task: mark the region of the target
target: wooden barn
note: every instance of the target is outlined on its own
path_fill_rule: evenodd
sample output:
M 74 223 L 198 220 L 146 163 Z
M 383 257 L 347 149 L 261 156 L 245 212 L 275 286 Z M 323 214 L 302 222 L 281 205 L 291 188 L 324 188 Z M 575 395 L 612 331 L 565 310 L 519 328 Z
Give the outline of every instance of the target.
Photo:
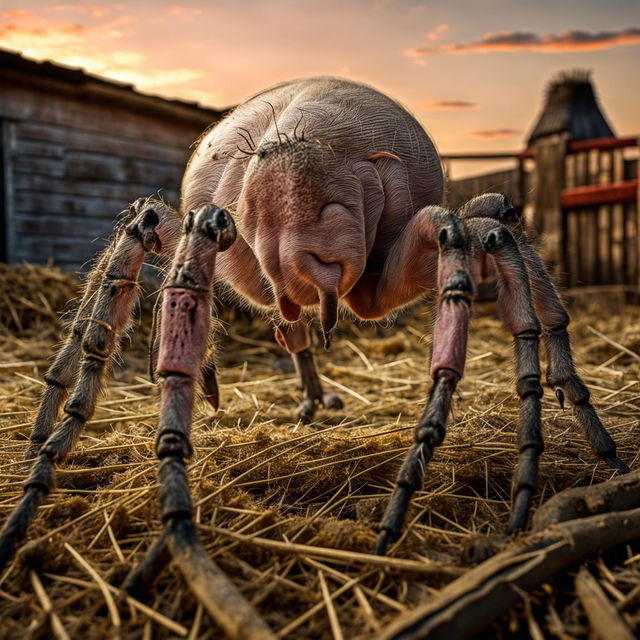
M 514 160 L 515 168 L 450 182 L 448 197 L 449 206 L 456 206 L 476 195 L 491 191 L 505 192 L 524 211 L 527 222 L 547 260 L 553 267 L 557 281 L 569 287 L 615 285 L 637 292 L 640 288 L 640 182 L 638 178 L 638 153 L 639 141 L 637 137 L 617 138 L 600 106 L 588 73 L 578 71 L 562 74 L 550 83 L 543 106 L 527 140 L 527 146 L 523 151 L 511 153 L 455 154 L 445 156 L 445 163 L 461 160 Z
M 138 92 L 132 86 L 104 79 L 79 70 L 48 62 L 39 63 L 0 49 L 0 243 L 0 261 L 15 263 L 23 261 L 41 263 L 51 259 L 64 269 L 80 268 L 105 243 L 92 241 L 108 237 L 117 214 L 133 199 L 159 192 L 168 201 L 177 204 L 180 183 L 190 146 L 208 125 L 220 118 L 221 113 L 189 102 L 170 100 Z

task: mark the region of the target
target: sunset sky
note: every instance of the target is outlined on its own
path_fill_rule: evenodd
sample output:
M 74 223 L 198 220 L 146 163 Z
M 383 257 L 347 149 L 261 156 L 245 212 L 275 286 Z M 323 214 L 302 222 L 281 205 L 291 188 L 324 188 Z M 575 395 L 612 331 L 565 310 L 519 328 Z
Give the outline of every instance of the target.
M 290 78 L 318 74 L 340 75 L 372 84 L 400 100 L 426 126 L 442 152 L 520 150 L 541 105 L 545 85 L 559 70 L 590 69 L 606 114 L 618 135 L 640 134 L 640 0 L 377 0 L 325 1 L 293 0 L 191 1 L 187 3 L 126 1 L 118 4 L 56 4 L 47 1 L 3 0 L 0 16 L 0 45 L 36 59 L 50 59 L 135 85 L 142 91 L 190 100 L 220 108 L 234 104 L 265 86 Z

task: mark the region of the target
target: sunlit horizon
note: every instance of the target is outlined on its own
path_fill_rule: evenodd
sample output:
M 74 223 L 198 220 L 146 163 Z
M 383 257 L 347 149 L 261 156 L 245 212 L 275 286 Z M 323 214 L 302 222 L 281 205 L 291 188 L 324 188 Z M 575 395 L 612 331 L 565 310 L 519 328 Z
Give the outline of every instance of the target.
M 522 149 L 543 102 L 545 86 L 560 72 L 576 69 L 590 70 L 604 113 L 619 136 L 640 134 L 640 92 L 629 90 L 640 60 L 640 4 L 630 0 L 615 0 L 606 4 L 593 0 L 528 3 L 504 0 L 484 1 L 355 0 L 347 3 L 330 0 L 321 4 L 303 0 L 247 0 L 243 3 L 193 1 L 187 6 L 168 2 L 112 4 L 52 4 L 42 0 L 25 0 L 0 10 L 0 47 L 19 52 L 26 57 L 81 68 L 92 74 L 131 84 L 144 93 L 196 102 L 207 107 L 224 110 L 268 86 L 291 78 L 318 75 L 337 75 L 368 83 L 400 101 L 421 121 L 443 153 L 514 151 Z

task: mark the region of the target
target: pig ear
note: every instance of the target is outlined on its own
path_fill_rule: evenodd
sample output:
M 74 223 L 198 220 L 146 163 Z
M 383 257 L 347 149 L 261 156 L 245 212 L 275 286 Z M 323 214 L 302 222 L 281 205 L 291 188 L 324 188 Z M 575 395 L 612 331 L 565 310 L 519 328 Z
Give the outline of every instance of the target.
M 389 158 L 394 159 L 400 162 L 404 161 L 398 156 L 390 152 L 382 151 L 384 152 L 378 152 L 371 155 L 366 160 L 373 161 L 382 158 Z

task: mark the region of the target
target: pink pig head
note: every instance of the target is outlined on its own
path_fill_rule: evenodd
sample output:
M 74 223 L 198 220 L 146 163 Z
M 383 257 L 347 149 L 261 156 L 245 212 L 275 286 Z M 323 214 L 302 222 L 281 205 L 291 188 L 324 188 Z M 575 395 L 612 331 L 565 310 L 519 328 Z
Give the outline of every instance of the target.
M 282 317 L 291 322 L 298 320 L 303 306 L 319 305 L 322 328 L 327 338 L 337 319 L 338 299 L 348 293 L 363 273 L 366 261 L 365 225 L 362 191 L 359 180 L 349 171 L 345 161 L 339 161 L 331 148 L 318 142 L 297 139 L 263 143 L 249 161 L 238 207 L 238 216 L 242 235 L 252 248 L 272 286 Z

